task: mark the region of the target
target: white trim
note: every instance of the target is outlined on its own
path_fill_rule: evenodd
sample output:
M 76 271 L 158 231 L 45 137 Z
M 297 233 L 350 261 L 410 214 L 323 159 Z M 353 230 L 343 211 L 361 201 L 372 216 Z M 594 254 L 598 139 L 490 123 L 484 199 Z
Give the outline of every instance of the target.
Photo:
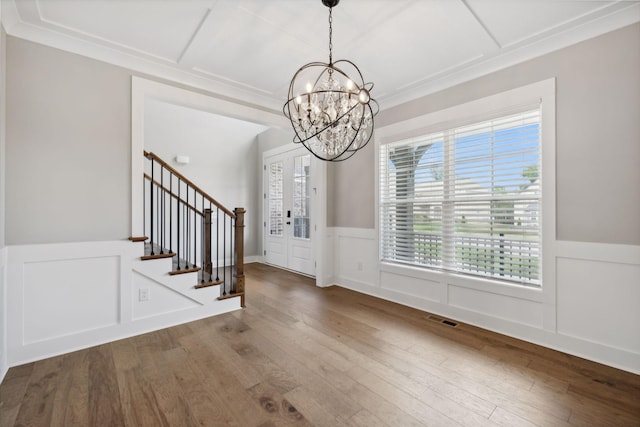
M 428 82 L 413 84 L 394 94 L 384 94 L 379 100 L 385 109 L 394 107 L 402 104 L 484 76 L 498 71 L 590 39 L 635 23 L 640 21 L 640 3 L 633 3 L 623 6 L 626 2 L 619 1 L 611 5 L 617 8 L 609 14 L 574 26 L 549 36 L 542 34 L 524 41 L 512 47 L 504 47 L 501 54 L 497 56 L 491 56 L 487 59 L 480 58 L 472 64 L 463 66 L 457 70 L 450 70 L 439 77 L 431 78 Z
M 396 122 L 376 129 L 375 138 L 378 150 L 380 144 L 384 144 L 464 124 L 472 123 L 477 120 L 481 120 L 489 115 L 497 116 L 504 112 L 511 112 L 519 107 L 539 103 L 542 97 L 555 97 L 555 77 L 495 94 L 482 98 L 405 120 Z
M 518 291 L 513 285 L 489 280 L 473 279 L 457 274 L 444 272 L 436 273 L 430 270 L 424 270 L 420 277 L 427 278 L 440 274 L 448 281 L 453 281 L 461 286 L 477 289 L 485 288 L 487 292 L 512 296 L 522 294 L 518 297 L 543 302 L 545 309 L 544 321 L 545 329 L 555 331 L 556 325 L 555 302 L 555 228 L 556 224 L 555 187 L 555 77 L 514 89 L 382 127 L 377 130 L 375 144 L 375 230 L 379 234 L 380 207 L 380 146 L 386 144 L 412 137 L 434 132 L 494 116 L 531 104 L 540 104 L 541 114 L 541 141 L 543 177 L 542 200 L 542 231 L 543 241 L 542 294 L 524 286 Z M 408 272 L 416 269 L 400 265 L 392 266 L 381 264 L 381 271 L 402 269 Z
M 558 258 L 564 258 L 581 259 L 613 263 L 620 263 L 634 265 L 640 265 L 640 246 L 630 245 L 565 241 L 558 241 L 556 244 L 556 254 Z
M 22 21 L 16 5 L 16 0 L 3 0 L 2 21 L 9 35 L 74 53 L 129 69 L 137 72 L 180 83 L 258 105 L 273 111 L 279 111 L 283 104 L 276 94 L 261 90 L 205 72 L 196 68 L 185 69 L 183 64 L 171 59 L 157 57 L 135 49 L 86 35 L 86 39 L 81 39 L 72 31 L 66 34 L 64 29 L 50 25 L 39 16 L 31 17 L 37 24 Z M 427 81 L 417 81 L 391 93 L 382 94 L 378 98 L 383 108 L 390 108 L 505 68 L 632 24 L 640 20 L 640 4 L 621 1 L 616 1 L 595 13 L 562 24 L 560 29 L 553 28 L 501 49 L 499 55 L 478 56 L 471 64 L 465 63 L 460 67 L 428 77 Z
M 335 275 L 333 280 L 336 285 L 524 340 L 635 373 L 640 373 L 640 351 L 636 351 L 640 334 L 640 325 L 627 324 L 623 335 L 616 331 L 613 337 L 594 333 L 590 326 L 581 326 L 583 319 L 593 317 L 590 310 L 598 311 L 600 299 L 591 297 L 585 301 L 589 309 L 578 309 L 565 299 L 562 306 L 553 305 L 553 317 L 559 314 L 564 321 L 561 330 L 548 330 L 546 322 L 549 310 L 542 290 L 485 281 L 416 268 L 380 263 L 377 258 L 378 236 L 375 229 L 331 228 L 335 238 Z M 581 282 L 579 272 L 566 267 L 560 277 L 562 289 L 565 295 L 588 285 L 591 290 L 599 288 L 602 281 L 603 292 L 615 293 L 610 300 L 623 304 L 632 313 L 598 313 L 597 322 L 603 319 L 613 328 L 620 319 L 640 311 L 640 300 L 629 299 L 629 291 L 637 296 L 637 285 L 640 281 L 640 246 L 560 241 L 553 267 L 555 276 L 557 262 L 579 260 L 581 266 L 596 277 L 589 283 Z M 357 270 L 353 267 L 363 255 L 367 257 L 364 261 L 374 272 Z M 461 303 L 460 295 L 477 296 L 486 303 L 471 300 Z M 615 275 L 615 286 L 601 277 L 609 272 Z M 616 307 L 606 306 L 604 310 L 615 311 Z M 377 273 L 375 265 L 380 265 Z
M 330 285 L 331 270 L 327 252 L 328 248 L 326 219 L 327 187 L 327 169 L 326 162 L 321 161 L 312 156 L 311 159 L 315 175 L 316 195 L 316 201 L 313 205 L 312 217 L 316 218 L 313 239 L 314 254 L 316 264 L 315 273 L 316 286 L 323 287 Z M 281 154 L 301 148 L 303 146 L 292 142 L 271 149 L 262 153 L 262 158 L 260 174 L 261 178 L 261 194 L 266 194 L 268 184 L 265 179 L 265 161 L 269 157 Z M 260 199 L 261 210 L 260 224 L 264 224 L 266 220 L 265 215 L 265 201 L 262 196 Z M 263 252 L 265 245 L 265 227 L 261 227 L 260 239 Z M 264 262 L 264 257 L 260 256 L 261 262 Z
M 254 256 L 245 256 L 244 260 L 244 264 L 257 263 L 261 263 L 262 261 L 262 256 L 256 255 Z
M 6 270 L 7 262 L 7 255 L 8 251 L 6 247 L 0 248 L 0 382 L 1 384 L 8 370 L 8 342 L 7 338 L 8 330 L 8 321 L 7 310 L 9 305 L 7 302 L 7 274 Z
M 179 83 L 251 104 L 266 111 L 280 112 L 283 103 L 272 94 L 249 87 L 241 83 L 218 78 L 208 73 L 201 72 L 196 69 L 184 69 L 173 61 L 152 56 L 145 53 L 121 46 L 105 46 L 101 40 L 82 40 L 73 33 L 67 34 L 52 28 L 46 28 L 42 25 L 49 25 L 37 17 L 39 25 L 35 25 L 21 20 L 15 1 L 2 0 L 3 5 L 8 6 L 3 8 L 2 22 L 9 35 L 47 46 L 73 53 L 128 69 L 132 71 Z
M 195 272 L 191 278 L 168 275 L 165 268 L 164 273 L 155 275 L 148 271 L 140 273 L 141 270 L 154 270 L 153 263 L 167 263 L 170 267 L 170 260 L 141 261 L 143 244 L 126 241 L 107 241 L 15 246 L 7 247 L 7 300 L 11 302 L 6 309 L 7 321 L 11 326 L 7 335 L 7 365 L 13 366 L 168 327 L 240 309 L 239 297 L 218 301 L 215 295 L 204 295 L 216 291 L 211 288 L 193 289 L 197 279 Z M 103 318 L 91 310 L 83 310 L 76 296 L 69 293 L 69 278 L 62 275 L 53 276 L 45 285 L 68 292 L 61 292 L 54 303 L 60 310 L 70 309 L 83 314 L 71 328 L 68 323 L 59 323 L 50 334 L 47 320 L 35 316 L 25 297 L 31 287 L 39 285 L 38 278 L 27 274 L 27 270 L 35 271 L 39 268 L 49 269 L 55 265 L 73 273 L 76 289 L 79 278 L 84 277 L 87 264 L 106 260 L 111 270 L 86 272 L 87 280 L 91 280 L 91 274 L 113 277 L 105 281 L 115 299 L 102 311 L 108 314 L 109 322 L 99 322 Z M 136 280 L 153 280 L 157 279 L 155 286 L 177 297 L 158 305 L 145 307 L 159 307 L 151 315 L 142 316 L 138 313 L 143 311 L 142 304 L 159 304 L 160 300 L 158 292 L 149 302 L 139 302 L 135 286 L 150 286 L 148 281 L 138 282 Z M 193 303 L 185 308 L 182 297 L 190 298 L 185 291 L 204 297 L 192 299 Z M 105 305 L 100 302 L 100 309 Z

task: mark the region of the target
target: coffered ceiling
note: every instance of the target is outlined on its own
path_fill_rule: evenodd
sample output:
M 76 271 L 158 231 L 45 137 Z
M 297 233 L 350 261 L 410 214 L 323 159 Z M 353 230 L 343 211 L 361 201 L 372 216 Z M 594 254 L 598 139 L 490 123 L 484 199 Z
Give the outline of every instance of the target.
M 300 66 L 311 61 L 328 62 L 328 9 L 318 0 L 2 0 L 2 20 L 8 34 L 84 55 L 149 74 L 208 90 L 271 110 L 280 110 L 285 100 L 290 79 Z M 360 67 L 366 81 L 376 83 L 372 93 L 383 109 L 504 67 L 606 32 L 640 21 L 640 1 L 560 0 L 343 0 L 333 10 L 333 33 L 334 59 L 349 58 Z

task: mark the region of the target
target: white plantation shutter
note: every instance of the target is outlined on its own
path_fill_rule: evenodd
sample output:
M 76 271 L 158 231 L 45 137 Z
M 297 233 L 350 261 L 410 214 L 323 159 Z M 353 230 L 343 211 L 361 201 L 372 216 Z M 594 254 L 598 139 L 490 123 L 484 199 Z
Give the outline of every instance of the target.
M 530 285 L 540 285 L 540 261 L 541 235 L 540 212 L 541 199 L 540 184 L 540 109 L 536 108 L 527 111 L 380 146 L 380 212 L 381 256 L 382 260 L 443 269 L 468 274 L 507 280 Z

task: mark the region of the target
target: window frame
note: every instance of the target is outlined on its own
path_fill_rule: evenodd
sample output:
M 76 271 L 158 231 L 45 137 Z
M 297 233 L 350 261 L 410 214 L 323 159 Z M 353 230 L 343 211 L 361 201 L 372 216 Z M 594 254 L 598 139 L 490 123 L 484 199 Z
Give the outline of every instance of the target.
M 510 172 L 526 153 L 529 161 L 535 160 L 536 171 L 540 165 L 540 106 L 539 102 L 504 115 L 468 125 L 445 129 L 415 138 L 404 139 L 379 145 L 380 164 L 379 211 L 385 226 L 380 228 L 380 252 L 383 262 L 413 265 L 417 267 L 450 271 L 473 276 L 505 281 L 523 286 L 540 287 L 540 266 L 535 262 L 535 270 L 506 262 L 501 273 L 496 269 L 497 265 L 476 265 L 475 272 L 472 264 L 465 265 L 464 259 L 453 255 L 465 249 L 486 251 L 489 243 L 491 254 L 498 249 L 498 239 L 493 230 L 500 223 L 480 218 L 473 228 L 475 232 L 453 226 L 459 212 L 472 214 L 468 209 L 474 205 L 478 215 L 491 217 L 498 192 L 488 192 L 469 196 L 466 192 L 467 184 L 463 182 L 470 149 L 477 163 L 479 152 L 477 137 L 483 134 L 482 145 L 489 143 L 492 150 L 500 145 L 500 132 L 506 129 L 516 130 L 535 125 L 535 130 L 520 131 L 518 136 L 529 140 L 514 140 L 515 146 L 501 150 L 502 155 L 498 157 L 482 157 L 493 166 L 472 171 L 486 184 L 491 184 L 505 172 Z M 534 228 L 503 228 L 506 257 L 519 257 L 524 263 L 528 246 L 529 254 L 538 252 L 542 231 L 538 222 Z M 437 208 L 441 215 L 437 220 L 442 229 L 438 231 L 407 230 L 406 225 L 428 226 L 416 211 L 424 212 L 424 206 Z M 507 198 L 515 204 L 533 200 L 537 206 L 542 198 L 537 184 L 534 196 L 510 194 Z M 415 174 L 416 183 L 406 188 L 395 182 L 402 179 L 403 173 Z M 429 164 L 441 167 L 440 177 L 429 180 L 425 173 L 429 168 Z M 407 200 L 396 192 L 402 188 L 412 192 L 415 185 L 415 194 Z M 412 243 L 417 239 L 426 242 L 427 251 L 417 250 Z M 412 206 L 413 216 L 401 216 L 400 211 L 404 210 L 406 205 Z M 510 175 L 508 179 L 519 179 L 519 190 L 528 181 L 524 176 L 515 178 Z M 477 241 L 478 245 L 464 245 L 463 241 Z M 399 239 L 410 247 L 394 245 Z M 512 267 L 522 274 L 510 274 Z M 460 167 L 462 175 L 452 173 Z M 530 139 L 535 134 L 535 140 Z
M 520 297 L 541 302 L 549 306 L 555 306 L 556 189 L 555 167 L 556 123 L 555 77 L 542 81 L 411 118 L 376 129 L 375 148 L 375 225 L 378 242 L 378 257 L 381 275 L 386 272 L 410 276 L 420 279 L 453 284 L 479 290 Z M 386 262 L 381 260 L 380 228 L 380 146 L 402 140 L 408 139 L 506 115 L 536 103 L 540 104 L 540 143 L 541 147 L 540 172 L 543 177 L 541 189 L 542 194 L 541 207 L 541 274 L 540 287 L 532 287 L 486 277 L 476 277 L 450 271 L 431 269 L 417 266 Z

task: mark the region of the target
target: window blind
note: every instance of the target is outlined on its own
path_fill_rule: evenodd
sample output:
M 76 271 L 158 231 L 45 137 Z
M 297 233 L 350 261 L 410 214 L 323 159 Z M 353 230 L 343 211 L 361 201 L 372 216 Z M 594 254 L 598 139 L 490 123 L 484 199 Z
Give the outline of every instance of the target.
M 381 258 L 385 261 L 410 264 L 538 286 L 540 282 L 541 219 L 540 108 L 529 110 L 380 146 L 380 208 Z

